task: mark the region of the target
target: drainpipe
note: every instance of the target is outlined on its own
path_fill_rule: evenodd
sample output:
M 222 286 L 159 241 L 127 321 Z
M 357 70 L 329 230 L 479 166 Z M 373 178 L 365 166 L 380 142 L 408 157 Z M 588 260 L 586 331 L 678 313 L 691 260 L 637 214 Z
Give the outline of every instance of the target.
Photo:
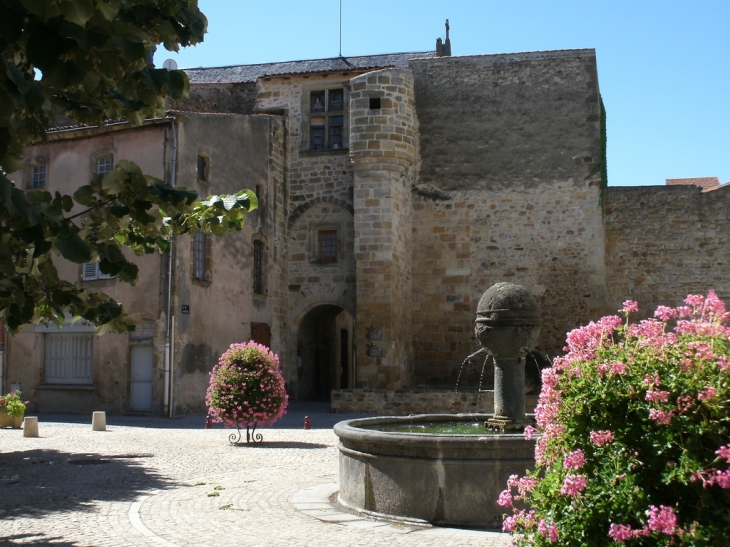
M 4 386 L 4 380 L 5 358 L 4 354 L 5 344 L 5 335 L 4 316 L 0 320 L 0 394 L 6 393 Z
M 170 236 L 170 248 L 168 252 L 168 274 L 167 278 L 168 284 L 166 326 L 164 364 L 164 413 L 165 417 L 171 418 L 173 413 L 171 404 L 172 394 L 172 355 L 171 351 L 172 325 L 173 320 L 172 315 L 173 307 L 172 302 L 174 281 L 173 276 L 174 252 L 174 235 Z M 178 148 L 177 127 L 176 128 L 177 120 L 174 116 L 171 123 L 173 146 L 170 184 L 174 187 L 176 183 L 177 153 Z

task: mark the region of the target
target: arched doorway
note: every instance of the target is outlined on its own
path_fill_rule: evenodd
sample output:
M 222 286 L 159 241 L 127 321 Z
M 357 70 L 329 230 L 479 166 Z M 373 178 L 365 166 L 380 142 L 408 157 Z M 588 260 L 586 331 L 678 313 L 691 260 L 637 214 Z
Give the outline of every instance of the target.
M 352 387 L 354 375 L 352 353 L 353 320 L 351 315 L 341 307 L 330 304 L 323 304 L 311 309 L 304 317 L 299 327 L 297 339 L 297 400 L 330 400 L 330 390 Z

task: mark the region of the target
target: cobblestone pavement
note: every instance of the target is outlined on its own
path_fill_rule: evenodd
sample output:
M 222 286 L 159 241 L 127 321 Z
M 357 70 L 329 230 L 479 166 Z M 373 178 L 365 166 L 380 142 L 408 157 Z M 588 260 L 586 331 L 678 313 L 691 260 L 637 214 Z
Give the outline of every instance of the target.
M 326 500 L 338 487 L 338 457 L 332 425 L 338 420 L 352 417 L 326 414 L 322 407 L 293 407 L 286 418 L 273 429 L 263 429 L 264 443 L 257 446 L 229 445 L 227 429 L 203 430 L 203 416 L 174 420 L 152 418 L 108 417 L 107 432 L 92 432 L 89 417 L 39 416 L 39 438 L 24 438 L 20 430 L 0 429 L 0 545 L 32 545 L 125 547 L 130 546 L 249 546 L 253 547 L 350 546 L 504 546 L 510 542 L 505 534 L 444 528 L 423 528 L 364 519 L 339 510 Z M 313 430 L 302 430 L 303 414 L 312 415 Z

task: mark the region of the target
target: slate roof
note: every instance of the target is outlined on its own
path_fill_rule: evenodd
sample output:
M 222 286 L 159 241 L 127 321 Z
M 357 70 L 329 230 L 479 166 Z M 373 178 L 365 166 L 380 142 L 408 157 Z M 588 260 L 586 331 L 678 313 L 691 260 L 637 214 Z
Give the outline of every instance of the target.
M 718 177 L 701 177 L 699 178 L 668 179 L 666 179 L 666 185 L 694 185 L 700 187 L 704 191 L 710 190 L 716 188 L 720 185 Z
M 406 68 L 410 59 L 435 57 L 435 51 L 421 52 L 399 53 L 352 57 L 338 57 L 323 59 L 294 61 L 206 68 L 201 67 L 183 69 L 194 84 L 209 83 L 241 83 L 254 82 L 260 77 L 333 72 L 360 69 L 377 69 L 391 67 Z

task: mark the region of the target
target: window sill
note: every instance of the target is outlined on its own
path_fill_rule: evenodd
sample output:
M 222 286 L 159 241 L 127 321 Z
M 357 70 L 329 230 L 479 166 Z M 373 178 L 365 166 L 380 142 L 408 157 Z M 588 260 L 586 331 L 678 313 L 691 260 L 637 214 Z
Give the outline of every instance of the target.
M 336 155 L 343 155 L 349 153 L 349 148 L 342 148 L 338 149 L 327 149 L 321 150 L 305 149 L 301 149 L 299 152 L 300 155 L 307 156 Z
M 95 389 L 93 385 L 87 384 L 43 384 L 36 386 L 35 390 L 58 390 L 81 391 L 92 391 Z

